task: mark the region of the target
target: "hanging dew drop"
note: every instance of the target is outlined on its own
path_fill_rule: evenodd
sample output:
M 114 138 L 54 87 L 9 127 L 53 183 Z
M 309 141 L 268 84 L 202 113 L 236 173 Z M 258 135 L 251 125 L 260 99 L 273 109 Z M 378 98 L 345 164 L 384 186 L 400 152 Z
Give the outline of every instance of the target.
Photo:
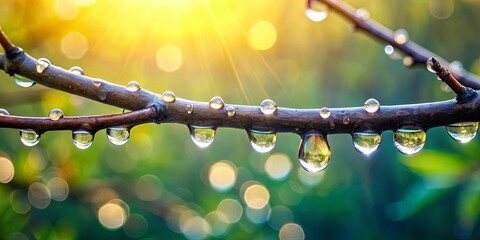
M 64 115 L 63 111 L 57 108 L 53 109 L 49 112 L 49 117 L 50 119 L 55 121 L 59 120 L 59 119 L 64 117 Z
M 309 131 L 304 135 L 300 144 L 298 156 L 299 161 L 301 165 L 306 171 L 311 172 L 319 172 L 325 169 L 328 165 L 330 161 L 331 157 L 331 151 L 328 143 L 326 139 L 320 132 L 316 131 Z
M 476 135 L 478 129 L 479 123 L 477 122 L 461 122 L 463 123 L 459 123 L 451 124 L 446 126 L 446 129 L 449 135 L 456 141 L 462 143 L 467 143 L 471 141 Z
M 165 91 L 162 95 L 162 99 L 165 103 L 166 102 L 170 103 L 175 102 L 176 98 L 175 94 L 171 91 Z
M 70 67 L 69 71 L 77 75 L 79 75 L 84 76 L 85 74 L 82 68 L 78 66 L 75 66 L 71 68 Z
M 421 128 L 414 126 L 406 126 L 395 130 L 393 138 L 395 147 L 403 154 L 410 155 L 417 153 L 422 149 L 425 143 L 426 139 L 426 133 Z
M 328 17 L 328 7 L 324 4 L 318 1 L 314 0 L 308 0 L 307 3 L 307 8 L 305 12 L 306 15 L 311 21 L 316 22 L 320 22 Z
M 39 73 L 43 73 L 51 64 L 49 60 L 45 58 L 41 58 L 36 61 L 36 71 Z
M 129 140 L 130 136 L 130 132 L 128 128 L 124 127 L 110 127 L 112 128 L 107 128 L 106 132 L 108 140 L 113 144 L 118 146 L 123 145 Z
M 275 113 L 277 109 L 277 105 L 276 102 L 270 99 L 266 99 L 262 101 L 260 105 L 260 109 L 265 115 L 269 115 Z
M 374 152 L 378 148 L 381 141 L 381 135 L 374 131 L 370 130 L 368 130 L 364 131 L 354 132 L 352 136 L 354 148 L 359 152 L 367 156 Z
M 371 99 L 366 100 L 364 104 L 364 109 L 369 113 L 374 113 L 378 111 L 380 107 L 380 103 L 375 99 L 373 98 L 369 98 Z
M 396 43 L 401 45 L 407 43 L 409 41 L 408 32 L 404 29 L 399 29 L 394 32 L 394 40 Z
M 209 103 L 209 107 L 213 109 L 220 109 L 224 107 L 224 102 L 222 98 L 217 96 L 211 99 Z
M 360 8 L 355 11 L 356 18 L 357 16 L 360 20 L 365 21 L 369 19 L 370 17 L 370 13 L 364 8 Z
M 426 66 L 427 70 L 431 72 L 432 73 L 436 73 L 436 72 L 433 68 L 434 65 L 433 60 L 432 58 L 429 58 L 426 63 Z
M 199 147 L 204 148 L 210 145 L 213 141 L 215 136 L 216 130 L 216 128 L 212 127 L 191 126 L 189 126 L 189 130 L 190 132 L 191 138 L 195 144 Z
M 187 113 L 190 114 L 193 112 L 194 108 L 193 104 L 188 104 L 186 107 Z
M 131 92 L 136 92 L 140 90 L 141 88 L 140 84 L 136 81 L 131 81 L 127 84 L 126 89 Z
M 72 136 L 73 142 L 77 148 L 82 149 L 82 150 L 85 149 L 89 148 L 92 144 L 93 142 L 94 136 L 91 132 L 84 130 L 77 130 L 72 132 Z
M 20 131 L 20 139 L 22 143 L 26 146 L 30 147 L 34 146 L 39 143 L 40 137 L 34 130 L 28 129 L 23 129 L 21 130 Z
M 329 117 L 330 117 L 331 113 L 329 109 L 325 107 L 321 108 L 319 113 L 322 118 L 325 119 Z
M 10 116 L 10 113 L 5 109 L 0 108 L 0 116 L 3 116 L 1 115 L 6 116 Z
M 93 82 L 93 86 L 97 89 L 99 89 L 102 85 L 104 81 L 100 79 L 94 79 Z
M 276 132 L 268 131 L 264 131 L 251 130 L 247 131 L 250 142 L 252 146 L 257 152 L 261 153 L 265 153 L 270 151 L 274 148 L 277 138 L 277 134 Z
M 14 77 L 15 83 L 19 86 L 24 87 L 26 88 L 31 87 L 36 84 L 35 83 L 35 82 L 27 78 L 17 74 L 14 74 L 13 79 Z
M 226 110 L 227 116 L 232 117 L 236 114 L 236 112 L 235 107 L 231 106 L 227 106 Z

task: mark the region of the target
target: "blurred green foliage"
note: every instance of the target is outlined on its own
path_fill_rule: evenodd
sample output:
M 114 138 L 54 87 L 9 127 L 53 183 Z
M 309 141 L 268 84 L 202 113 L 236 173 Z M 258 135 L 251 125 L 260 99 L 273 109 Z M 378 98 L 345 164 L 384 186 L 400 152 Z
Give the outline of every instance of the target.
M 130 142 L 120 147 L 109 144 L 104 131 L 97 132 L 93 145 L 88 150 L 79 150 L 71 143 L 71 132 L 49 132 L 42 135 L 40 143 L 33 148 L 22 146 L 16 129 L 0 129 L 0 152 L 15 166 L 15 176 L 9 184 L 0 184 L 0 234 L 7 239 L 171 239 L 215 237 L 231 239 L 277 239 L 282 225 L 291 222 L 298 224 L 308 239 L 478 239 L 480 235 L 478 216 L 480 211 L 479 143 L 477 139 L 463 146 L 451 140 L 443 128 L 429 129 L 424 150 L 413 156 L 402 156 L 393 146 L 391 132 L 384 132 L 380 148 L 368 159 L 353 150 L 350 135 L 327 136 L 334 156 L 325 174 L 309 174 L 300 169 L 296 157 L 300 138 L 292 134 L 280 134 L 276 146 L 271 153 L 259 154 L 252 149 L 244 131 L 232 129 L 219 129 L 212 145 L 205 149 L 198 148 L 190 139 L 187 127 L 169 124 L 133 127 Z M 305 3 L 301 1 L 247 1 L 191 0 L 123 1 L 66 0 L 26 1 L 3 0 L 0 9 L 0 24 L 12 41 L 36 58 L 47 57 L 53 64 L 67 69 L 75 65 L 81 66 L 88 75 L 124 85 L 135 79 L 145 88 L 158 93 L 171 89 L 178 97 L 207 102 L 214 95 L 222 96 L 227 103 L 256 105 L 266 98 L 275 99 L 279 106 L 305 108 L 361 106 L 366 99 L 373 97 L 385 105 L 443 100 L 452 98 L 453 94 L 439 90 L 440 83 L 422 67 L 406 69 L 399 60 L 389 60 L 382 44 L 361 33 L 349 33 L 349 24 L 333 12 L 321 23 L 310 22 L 305 16 Z M 423 1 L 352 1 L 351 5 L 368 9 L 371 17 L 393 29 L 406 28 L 411 39 L 450 60 L 460 59 L 468 71 L 480 73 L 480 59 L 477 53 L 480 3 L 476 1 L 433 0 Z M 67 116 L 118 113 L 122 110 L 36 85 L 28 90 L 17 87 L 9 75 L 1 73 L 0 96 L 0 106 L 14 115 L 46 116 L 52 108 L 61 108 Z M 255 50 L 249 40 L 249 29 L 260 21 L 267 21 L 275 27 L 276 41 L 272 47 L 263 51 Z M 237 177 L 234 185 L 222 190 L 212 187 L 209 181 L 209 167 L 222 160 L 228 160 Z M 227 224 L 221 219 L 214 224 L 206 217 L 225 199 L 232 199 L 241 204 L 243 212 L 238 222 Z M 250 183 L 264 185 L 269 193 L 269 203 L 262 211 L 248 208 L 242 196 Z M 98 218 L 99 211 L 112 199 L 121 199 L 129 206 L 122 208 L 125 215 L 116 215 L 115 208 L 110 212 L 113 220 L 125 217 L 122 228 L 108 229 Z M 29 190 L 34 182 L 41 183 L 50 189 L 50 197 L 55 198 L 51 180 L 57 177 L 68 182 L 69 192 L 67 199 L 50 200 L 45 208 L 41 190 Z M 276 180 L 265 169 L 268 158 L 278 153 L 286 154 L 293 170 Z M 168 64 L 179 60 L 175 48 L 181 52 L 180 68 L 166 72 L 159 58 L 166 57 Z M 35 90 L 34 99 L 25 102 L 18 100 Z M 165 56 L 159 51 L 165 46 L 175 49 Z

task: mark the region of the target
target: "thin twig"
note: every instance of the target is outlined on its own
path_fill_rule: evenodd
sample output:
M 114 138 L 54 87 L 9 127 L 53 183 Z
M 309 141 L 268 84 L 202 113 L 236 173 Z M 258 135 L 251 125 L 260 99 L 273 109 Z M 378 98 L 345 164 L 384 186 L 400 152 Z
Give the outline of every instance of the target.
M 440 63 L 445 66 L 449 66 L 449 62 L 414 42 L 410 40 L 404 43 L 396 43 L 394 36 L 394 32 L 386 27 L 371 19 L 364 19 L 361 17 L 356 15 L 356 9 L 355 9 L 342 1 L 336 0 L 317 0 L 327 5 L 332 10 L 338 13 L 355 25 L 356 29 L 359 29 L 393 47 L 400 50 L 413 59 L 413 64 L 420 64 L 424 66 L 430 57 L 435 56 Z M 454 71 L 451 69 L 453 76 L 463 85 L 478 90 L 480 89 L 480 77 L 468 72 L 463 69 Z
M 37 134 L 41 134 L 47 131 L 64 130 L 77 130 L 81 129 L 93 132 L 110 127 L 121 126 L 130 126 L 154 122 L 157 117 L 157 110 L 154 106 L 146 109 L 121 114 L 81 117 L 66 117 L 56 120 L 52 120 L 49 118 L 45 118 L 25 117 L 0 115 L 0 127 L 22 129 L 30 129 L 35 130 Z

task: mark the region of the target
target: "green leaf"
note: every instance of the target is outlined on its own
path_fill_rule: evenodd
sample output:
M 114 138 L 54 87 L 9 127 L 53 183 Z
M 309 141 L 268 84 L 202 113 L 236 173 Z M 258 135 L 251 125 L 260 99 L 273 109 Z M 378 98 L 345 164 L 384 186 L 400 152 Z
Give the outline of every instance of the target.
M 431 151 L 424 150 L 420 154 L 403 158 L 402 163 L 413 171 L 421 175 L 458 175 L 465 171 L 469 166 L 460 156 L 439 151 Z

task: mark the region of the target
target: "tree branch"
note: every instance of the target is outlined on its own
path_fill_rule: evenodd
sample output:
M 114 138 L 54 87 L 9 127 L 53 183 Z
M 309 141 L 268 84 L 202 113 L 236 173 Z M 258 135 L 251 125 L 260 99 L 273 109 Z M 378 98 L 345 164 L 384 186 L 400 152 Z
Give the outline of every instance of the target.
M 413 59 L 413 64 L 420 64 L 424 66 L 429 58 L 433 56 L 437 58 L 440 63 L 445 66 L 449 66 L 449 62 L 432 52 L 410 40 L 404 43 L 397 43 L 395 40 L 393 31 L 371 19 L 364 19 L 356 14 L 356 9 L 355 9 L 342 1 L 334 0 L 313 0 L 322 2 L 328 6 L 332 10 L 340 14 L 353 24 L 354 24 L 356 29 L 362 30 L 368 34 L 400 50 Z M 450 69 L 454 77 L 465 86 L 478 90 L 480 89 L 480 77 L 468 72 L 463 69 L 459 70 Z
M 88 130 L 93 132 L 110 127 L 121 126 L 132 126 L 155 121 L 157 116 L 157 109 L 154 107 L 150 107 L 145 109 L 127 113 L 119 114 L 82 117 L 67 117 L 56 120 L 52 120 L 48 118 L 20 117 L 16 116 L 0 116 L 0 127 L 23 129 L 34 129 L 37 134 L 41 134 L 47 131 L 62 130 L 74 130 L 81 129 Z
M 30 128 L 40 132 L 51 130 L 62 130 L 82 128 L 89 128 L 95 131 L 107 127 L 115 125 L 132 125 L 154 121 L 158 123 L 177 123 L 185 125 L 216 127 L 225 127 L 252 130 L 283 132 L 290 132 L 301 134 L 313 129 L 321 131 L 325 134 L 336 134 L 345 133 L 350 134 L 357 130 L 370 129 L 380 132 L 397 129 L 404 125 L 417 125 L 426 130 L 430 128 L 460 122 L 479 120 L 480 104 L 480 99 L 477 94 L 466 101 L 461 102 L 454 100 L 430 103 L 392 106 L 381 106 L 377 112 L 369 113 L 363 107 L 330 109 L 331 115 L 327 118 L 321 118 L 319 109 L 301 109 L 279 108 L 272 114 L 264 114 L 258 106 L 227 105 L 218 109 L 212 109 L 207 102 L 198 102 L 172 97 L 167 101 L 162 100 L 161 96 L 143 89 L 132 91 L 123 86 L 110 83 L 106 81 L 75 74 L 51 64 L 42 72 L 36 70 L 37 60 L 17 48 L 18 53 L 13 56 L 0 55 L 0 68 L 12 75 L 17 74 L 27 77 L 40 84 L 94 100 L 103 103 L 126 109 L 136 110 L 154 107 L 147 110 L 126 114 L 80 118 L 66 118 L 60 121 L 52 121 L 48 119 L 11 117 L 4 116 L 0 118 L 1 127 L 22 128 Z M 231 108 L 235 109 L 235 114 L 231 114 Z M 5 35 L 2 39 L 9 40 Z M 349 14 L 352 10 L 344 11 Z M 229 107 L 230 114 L 226 114 Z

